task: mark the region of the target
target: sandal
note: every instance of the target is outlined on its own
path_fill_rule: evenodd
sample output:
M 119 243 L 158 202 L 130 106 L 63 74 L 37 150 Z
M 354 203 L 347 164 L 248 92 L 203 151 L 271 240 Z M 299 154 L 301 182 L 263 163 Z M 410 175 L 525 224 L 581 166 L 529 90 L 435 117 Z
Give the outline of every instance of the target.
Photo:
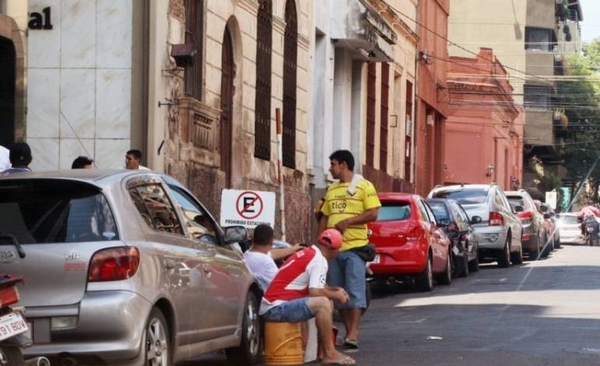
M 331 361 L 332 362 L 323 362 L 320 364 L 325 365 L 355 365 L 356 363 L 356 361 L 352 358 L 348 356 L 346 356 L 339 359 Z
M 344 338 L 343 342 L 343 346 L 347 348 L 354 349 L 359 349 L 358 340 L 354 339 Z

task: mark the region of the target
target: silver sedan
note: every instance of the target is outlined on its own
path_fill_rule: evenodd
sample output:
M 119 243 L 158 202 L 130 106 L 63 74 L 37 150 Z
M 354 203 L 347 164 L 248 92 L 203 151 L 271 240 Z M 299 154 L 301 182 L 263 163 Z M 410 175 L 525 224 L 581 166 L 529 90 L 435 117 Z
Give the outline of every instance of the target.
M 257 302 L 260 296 L 259 287 L 244 262 L 237 242 L 247 239 L 244 227 L 221 228 L 213 217 L 191 193 L 169 176 L 147 171 L 115 170 L 67 170 L 58 172 L 16 174 L 0 179 L 0 263 L 2 272 L 26 277 L 26 284 L 18 288 L 35 345 L 25 350 L 26 357 L 45 355 L 58 364 L 104 364 L 165 366 L 215 350 L 224 349 L 231 362 L 237 365 L 256 363 L 260 354 L 260 330 L 257 313 Z

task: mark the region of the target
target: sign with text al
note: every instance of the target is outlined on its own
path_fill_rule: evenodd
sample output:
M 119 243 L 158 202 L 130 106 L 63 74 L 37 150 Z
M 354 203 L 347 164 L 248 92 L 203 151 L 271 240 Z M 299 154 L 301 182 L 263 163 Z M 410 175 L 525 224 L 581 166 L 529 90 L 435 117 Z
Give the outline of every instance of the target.
M 220 224 L 223 226 L 241 225 L 247 228 L 254 228 L 260 224 L 267 224 L 274 228 L 275 222 L 275 204 L 276 198 L 274 192 L 223 189 L 221 199 L 221 207 Z

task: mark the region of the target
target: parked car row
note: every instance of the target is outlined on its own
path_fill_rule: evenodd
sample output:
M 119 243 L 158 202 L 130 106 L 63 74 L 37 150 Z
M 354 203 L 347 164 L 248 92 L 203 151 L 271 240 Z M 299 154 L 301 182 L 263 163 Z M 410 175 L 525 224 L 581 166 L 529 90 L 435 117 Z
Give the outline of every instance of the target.
M 480 263 L 497 262 L 500 268 L 523 263 L 524 251 L 530 260 L 536 260 L 548 254 L 560 241 L 554 238 L 557 233 L 551 214 L 536 206 L 530 195 L 524 190 L 505 192 L 495 184 L 462 184 L 435 187 L 425 198 L 415 194 L 401 193 L 380 193 L 379 197 L 382 204 L 377 221 L 369 224 L 371 232 L 371 242 L 376 246 L 377 255 L 370 268 L 376 280 L 402 280 L 413 279 L 417 288 L 423 291 L 431 291 L 435 284 L 450 284 L 455 277 L 465 277 L 471 272 L 477 271 Z

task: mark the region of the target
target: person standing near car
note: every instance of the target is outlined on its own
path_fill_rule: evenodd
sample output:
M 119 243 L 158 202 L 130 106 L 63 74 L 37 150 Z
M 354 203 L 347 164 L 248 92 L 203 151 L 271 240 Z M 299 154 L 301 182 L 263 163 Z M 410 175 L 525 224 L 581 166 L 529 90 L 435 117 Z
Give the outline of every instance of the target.
M 12 167 L 0 173 L 2 175 L 7 175 L 19 173 L 24 173 L 31 172 L 31 169 L 28 167 L 32 160 L 32 156 L 30 147 L 27 143 L 23 142 L 18 142 L 13 144 L 10 148 L 9 153 L 9 159 Z
M 339 180 L 327 189 L 321 211 L 324 215 L 320 218 L 318 233 L 322 232 L 327 228 L 335 228 L 343 234 L 343 243 L 339 255 L 329 261 L 329 270 L 327 279 L 328 285 L 343 287 L 349 294 L 350 300 L 344 304 L 336 303 L 346 333 L 341 343 L 344 347 L 354 349 L 358 348 L 358 337 L 361 315 L 367 304 L 366 295 L 366 262 L 359 253 L 368 248 L 368 229 L 366 224 L 377 219 L 378 210 L 381 205 L 375 188 L 372 183 L 353 171 L 355 163 L 352 153 L 347 150 L 338 150 L 330 155 L 330 172 L 333 178 Z

